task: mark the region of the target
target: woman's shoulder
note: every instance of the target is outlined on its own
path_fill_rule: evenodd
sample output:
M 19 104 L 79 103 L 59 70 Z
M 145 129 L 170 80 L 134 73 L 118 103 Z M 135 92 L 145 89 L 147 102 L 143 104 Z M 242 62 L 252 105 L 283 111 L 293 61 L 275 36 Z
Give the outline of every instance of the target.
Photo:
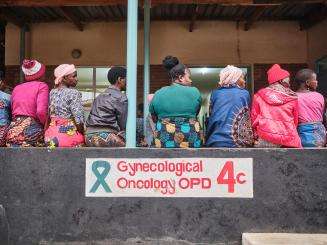
M 77 99 L 82 97 L 82 93 L 78 90 L 74 88 L 67 88 L 67 93 L 71 99 Z
M 183 92 L 191 94 L 198 96 L 202 95 L 201 94 L 198 88 L 194 86 L 180 86 L 180 91 Z
M 167 93 L 168 91 L 168 94 L 170 90 L 171 92 L 171 86 L 165 86 L 163 87 L 162 87 L 155 92 L 154 95 L 153 99 L 157 98 L 162 95 Z
M 249 91 L 245 88 L 241 88 L 237 87 L 237 91 L 240 92 L 238 93 L 244 96 L 250 96 L 250 95 Z
M 5 92 L 0 90 L 0 99 L 2 96 L 2 98 L 10 100 L 11 95 Z
M 48 84 L 45 82 L 34 80 L 36 81 L 32 81 L 21 83 L 24 84 L 27 86 L 33 86 L 41 88 L 48 88 Z
M 313 97 L 317 99 L 322 99 L 323 101 L 324 97 L 321 93 L 314 91 L 310 91 L 312 92 L 296 92 L 297 96 L 300 97 Z
M 81 94 L 81 93 L 78 89 L 74 88 L 68 88 L 69 92 L 73 94 Z
M 236 87 L 230 87 L 226 88 L 224 87 L 220 87 L 222 88 L 218 88 L 212 91 L 212 94 L 237 94 L 239 96 L 248 96 L 250 95 L 247 89 Z
M 69 88 L 65 87 L 63 88 L 53 88 L 50 92 L 50 94 L 61 94 L 63 96 L 81 96 L 81 92 L 78 90 L 74 88 Z
M 158 94 L 165 91 L 173 89 L 172 88 L 172 86 L 166 86 L 162 87 L 155 92 L 155 95 L 157 93 Z
M 316 97 L 320 99 L 324 99 L 324 96 L 320 93 L 316 91 L 313 91 L 312 94 Z
M 188 88 L 191 88 L 189 89 L 196 93 L 200 94 L 200 92 L 198 88 L 194 86 Z

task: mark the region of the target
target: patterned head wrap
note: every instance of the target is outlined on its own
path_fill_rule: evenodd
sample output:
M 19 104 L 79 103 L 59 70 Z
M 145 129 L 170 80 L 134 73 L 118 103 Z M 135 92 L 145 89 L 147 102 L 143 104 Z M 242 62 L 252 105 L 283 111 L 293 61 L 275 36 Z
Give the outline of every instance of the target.
M 243 72 L 241 69 L 231 65 L 228 65 L 228 66 L 221 70 L 221 71 L 219 75 L 220 78 L 219 85 L 223 87 L 227 87 L 234 86 L 239 79 L 243 74 Z
M 23 72 L 25 76 L 25 81 L 31 81 L 36 80 L 42 77 L 45 73 L 46 72 L 45 65 L 41 63 L 36 60 L 29 60 L 25 59 L 23 62 L 22 67 L 21 67 Z

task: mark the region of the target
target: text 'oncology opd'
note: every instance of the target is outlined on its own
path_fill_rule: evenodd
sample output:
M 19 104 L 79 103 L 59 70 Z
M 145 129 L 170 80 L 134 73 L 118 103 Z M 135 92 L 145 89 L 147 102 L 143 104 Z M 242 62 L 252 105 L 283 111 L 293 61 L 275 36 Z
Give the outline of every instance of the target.
M 97 159 L 91 158 L 86 158 L 85 196 L 90 197 L 208 197 L 253 198 L 253 158 L 101 158 Z

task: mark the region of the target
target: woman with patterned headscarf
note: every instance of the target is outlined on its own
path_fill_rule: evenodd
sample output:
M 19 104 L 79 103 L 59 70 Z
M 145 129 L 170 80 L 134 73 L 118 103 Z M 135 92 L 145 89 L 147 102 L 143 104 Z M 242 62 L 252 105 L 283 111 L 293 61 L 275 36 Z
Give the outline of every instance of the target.
M 45 133 L 45 142 L 50 147 L 76 147 L 84 145 L 84 110 L 82 104 L 82 95 L 75 87 L 78 81 L 76 67 L 72 64 L 62 64 L 56 68 L 54 72 L 55 78 L 55 88 L 51 90 L 50 95 L 49 111 L 50 113 L 50 124 Z
M 249 93 L 245 88 L 246 83 L 244 72 L 239 68 L 229 65 L 220 72 L 219 88 L 212 92 L 210 102 L 210 114 L 207 127 L 207 137 L 206 146 L 211 147 L 251 147 L 253 144 L 253 134 L 251 126 L 249 107 L 250 101 L 250 97 Z

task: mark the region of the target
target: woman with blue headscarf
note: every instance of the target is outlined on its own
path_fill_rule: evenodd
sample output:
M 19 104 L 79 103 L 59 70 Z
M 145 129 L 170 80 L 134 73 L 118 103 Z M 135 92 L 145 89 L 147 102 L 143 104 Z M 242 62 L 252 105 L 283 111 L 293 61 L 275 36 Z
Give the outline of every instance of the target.
M 234 66 L 229 65 L 220 72 L 219 88 L 212 92 L 210 100 L 210 114 L 207 127 L 207 137 L 206 146 L 211 147 L 251 147 L 253 144 L 253 134 L 251 124 L 249 108 L 250 100 L 249 92 L 245 88 L 246 83 L 245 79 L 245 75 L 241 69 Z

